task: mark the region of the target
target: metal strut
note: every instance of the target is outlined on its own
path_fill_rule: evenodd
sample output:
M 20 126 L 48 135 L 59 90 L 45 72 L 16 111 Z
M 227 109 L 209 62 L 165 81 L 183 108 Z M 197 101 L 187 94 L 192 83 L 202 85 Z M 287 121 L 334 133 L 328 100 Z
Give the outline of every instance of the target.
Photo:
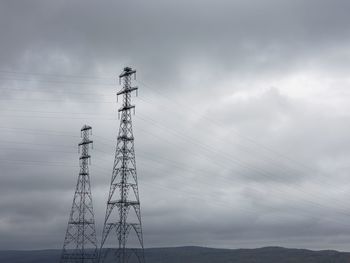
M 60 263 L 96 263 L 98 258 L 97 241 L 96 236 L 94 214 L 93 210 L 89 171 L 89 163 L 90 158 L 89 151 L 90 144 L 94 143 L 89 139 L 89 135 L 91 132 L 91 126 L 84 125 L 81 130 L 82 141 L 79 144 L 79 150 L 81 150 L 80 161 L 80 170 L 74 196 L 63 247 Z
M 120 263 L 133 262 L 145 263 L 140 207 L 134 147 L 134 139 L 132 126 L 131 111 L 135 106 L 131 104 L 131 93 L 139 88 L 131 86 L 131 77 L 136 74 L 136 70 L 126 66 L 119 77 L 123 82 L 123 86 L 116 96 L 123 95 L 123 106 L 117 111 L 121 113 L 120 127 L 118 135 L 112 176 L 106 211 L 101 244 L 99 262 L 116 262 Z M 130 235 L 132 234 L 136 237 L 131 245 Z M 108 246 L 113 246 L 113 249 L 107 249 Z M 116 240 L 118 245 L 115 248 Z

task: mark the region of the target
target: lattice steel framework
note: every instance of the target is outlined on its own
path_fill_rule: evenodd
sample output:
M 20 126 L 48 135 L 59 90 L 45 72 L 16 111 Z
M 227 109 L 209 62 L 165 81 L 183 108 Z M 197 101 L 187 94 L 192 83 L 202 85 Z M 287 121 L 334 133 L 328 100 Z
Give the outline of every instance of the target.
M 79 144 L 79 150 L 81 150 L 80 161 L 80 170 L 74 196 L 64 243 L 60 263 L 96 263 L 98 258 L 97 241 L 96 237 L 95 224 L 92 200 L 89 170 L 89 159 L 90 161 L 89 149 L 93 142 L 89 137 L 92 130 L 90 126 L 84 125 L 81 130 L 82 141 Z
M 140 205 L 134 147 L 134 139 L 132 126 L 131 111 L 135 106 L 131 104 L 131 93 L 139 88 L 131 86 L 131 79 L 137 72 L 131 68 L 126 67 L 119 77 L 123 82 L 123 88 L 117 93 L 117 97 L 123 95 L 123 105 L 118 111 L 118 116 L 121 115 L 119 133 L 118 133 L 116 150 L 112 176 L 105 217 L 100 254 L 100 262 L 112 260 L 119 263 L 134 262 L 145 263 L 141 218 Z M 130 234 L 133 234 L 135 239 L 131 248 L 130 243 Z M 112 239 L 109 245 L 107 241 L 112 235 Z M 106 249 L 105 246 L 112 246 L 112 249 Z

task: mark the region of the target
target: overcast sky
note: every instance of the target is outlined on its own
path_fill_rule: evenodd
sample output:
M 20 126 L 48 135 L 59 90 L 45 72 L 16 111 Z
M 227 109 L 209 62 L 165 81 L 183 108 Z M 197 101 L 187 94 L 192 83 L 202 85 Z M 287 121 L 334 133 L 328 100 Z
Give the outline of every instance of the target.
M 85 124 L 92 126 L 94 145 L 92 156 L 91 177 L 98 237 L 101 241 L 101 232 L 112 169 L 118 127 L 116 93 L 120 88 L 117 78 L 125 65 L 136 69 L 140 96 L 132 100 L 136 105 L 136 114 L 133 118 L 145 247 L 195 245 L 232 248 L 260 247 L 273 245 L 317 249 L 336 249 L 350 251 L 350 143 L 349 139 L 350 129 L 350 2 L 346 0 L 283 0 L 201 1 L 197 0 L 99 1 L 2 0 L 0 4 L 0 168 L 0 249 L 30 249 L 61 248 L 63 241 L 79 168 L 77 146 L 80 140 L 80 128 Z

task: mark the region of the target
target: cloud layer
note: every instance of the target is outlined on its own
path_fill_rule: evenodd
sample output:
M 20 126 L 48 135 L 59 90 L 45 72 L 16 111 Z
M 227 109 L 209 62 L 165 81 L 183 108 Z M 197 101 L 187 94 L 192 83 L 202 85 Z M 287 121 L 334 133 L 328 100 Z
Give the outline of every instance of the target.
M 118 125 L 115 93 L 119 88 L 116 77 L 126 64 L 138 70 L 139 97 L 133 100 L 137 104 L 134 126 L 145 240 L 146 246 L 201 245 L 232 248 L 276 245 L 319 249 L 330 248 L 347 250 L 350 239 L 348 165 L 349 149 L 349 96 L 350 80 L 348 76 L 350 43 L 348 1 L 203 1 L 80 1 L 37 1 L 3 1 L 0 5 L 0 29 L 1 37 L 0 60 L 1 123 L 0 158 L 0 249 L 61 248 L 78 169 L 77 147 L 80 127 L 86 123 L 92 126 L 94 145 L 91 172 L 95 212 L 100 234 L 113 161 L 113 155 Z

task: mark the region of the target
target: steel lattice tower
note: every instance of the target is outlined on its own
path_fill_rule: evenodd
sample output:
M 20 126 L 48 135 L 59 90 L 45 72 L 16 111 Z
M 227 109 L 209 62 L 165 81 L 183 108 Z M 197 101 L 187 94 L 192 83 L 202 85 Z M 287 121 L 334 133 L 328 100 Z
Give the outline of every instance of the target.
M 121 114 L 119 131 L 117 141 L 113 170 L 108 198 L 103 230 L 100 254 L 100 262 L 112 260 L 119 263 L 134 262 L 145 263 L 142 228 L 137 176 L 134 147 L 134 139 L 132 126 L 131 111 L 135 106 L 131 104 L 131 93 L 139 88 L 131 86 L 131 77 L 136 74 L 136 71 L 126 66 L 118 78 L 123 81 L 123 88 L 117 93 L 117 97 L 123 95 L 123 105 L 118 111 L 118 115 Z M 115 246 L 117 241 L 117 246 L 111 249 L 104 248 L 104 246 Z
M 60 263 L 93 263 L 97 262 L 98 256 L 97 244 L 93 208 L 89 172 L 89 159 L 90 161 L 89 148 L 93 142 L 89 137 L 91 130 L 90 126 L 84 125 L 81 130 L 82 141 L 79 144 L 79 150 L 81 150 L 80 163 L 80 170 L 74 196 L 63 247 Z

